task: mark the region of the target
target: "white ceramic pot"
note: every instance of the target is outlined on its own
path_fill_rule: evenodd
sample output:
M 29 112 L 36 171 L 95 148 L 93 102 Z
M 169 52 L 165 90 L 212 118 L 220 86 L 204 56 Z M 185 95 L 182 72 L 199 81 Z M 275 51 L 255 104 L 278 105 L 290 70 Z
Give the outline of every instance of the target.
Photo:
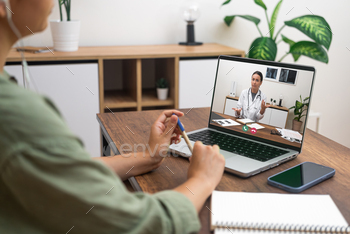
M 73 21 L 66 21 L 52 20 L 54 21 L 50 21 L 52 36 L 54 44 L 54 50 L 59 51 L 69 52 L 72 51 L 77 51 L 78 49 L 79 43 L 80 21 L 77 20 Z
M 166 100 L 168 96 L 168 88 L 157 88 L 157 95 L 159 100 Z

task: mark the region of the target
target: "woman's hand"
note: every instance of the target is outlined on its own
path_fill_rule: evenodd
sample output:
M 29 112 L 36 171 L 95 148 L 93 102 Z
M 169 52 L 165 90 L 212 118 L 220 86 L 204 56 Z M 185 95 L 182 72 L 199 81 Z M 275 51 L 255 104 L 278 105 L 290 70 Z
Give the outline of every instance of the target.
M 240 115 L 242 108 L 238 109 L 239 108 L 232 108 L 232 110 L 236 111 L 238 117 L 239 115 L 240 117 Z
M 190 165 L 188 171 L 188 179 L 194 178 L 197 179 L 203 183 L 205 182 L 208 183 L 210 189 L 213 191 L 220 181 L 224 171 L 225 164 L 225 160 L 224 156 L 220 153 L 218 145 L 211 146 L 207 146 L 202 144 L 202 142 L 197 141 L 194 146 L 193 154 L 190 159 Z
M 266 105 L 264 100 L 262 100 L 261 104 L 261 108 L 260 113 L 262 116 L 265 112 L 266 108 L 270 107 L 270 105 Z
M 188 179 L 186 182 L 174 189 L 174 190 L 179 192 L 185 195 L 193 204 L 198 212 L 201 210 L 205 201 L 219 183 L 221 180 L 224 171 L 225 163 L 225 157 L 221 154 L 217 145 L 212 146 L 208 146 L 204 145 L 200 142 L 196 142 L 194 146 L 193 154 L 192 154 L 188 171 L 187 175 Z
M 163 158 L 167 156 L 168 148 L 171 143 L 177 143 L 180 141 L 181 133 L 177 126 L 178 117 L 182 117 L 184 115 L 182 112 L 175 110 L 169 110 L 163 112 L 154 123 L 151 128 L 151 131 L 149 139 L 149 145 L 150 155 L 156 163 L 160 163 Z

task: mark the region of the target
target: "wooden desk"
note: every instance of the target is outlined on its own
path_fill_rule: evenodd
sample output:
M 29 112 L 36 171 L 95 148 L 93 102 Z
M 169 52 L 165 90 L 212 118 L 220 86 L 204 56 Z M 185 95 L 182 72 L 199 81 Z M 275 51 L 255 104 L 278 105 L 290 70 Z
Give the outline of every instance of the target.
M 335 169 L 336 173 L 334 177 L 301 193 L 304 194 L 330 194 L 339 209 L 349 224 L 350 222 L 350 201 L 349 197 L 350 191 L 350 149 L 343 146 L 335 142 L 308 129 L 305 133 L 305 141 L 302 153 L 295 159 L 270 170 L 264 172 L 247 179 L 240 178 L 228 173 L 224 173 L 221 181 L 216 189 L 222 191 L 262 192 L 285 193 L 284 191 L 267 184 L 267 178 L 272 175 L 293 166 L 305 161 L 309 161 L 329 166 Z M 150 127 L 162 111 L 156 109 L 155 111 L 129 112 L 98 114 L 97 118 L 101 125 L 102 131 L 109 142 L 114 142 L 116 147 L 114 150 L 115 154 L 122 144 L 127 143 L 132 144 L 147 143 L 150 131 Z M 131 179 L 134 188 L 139 189 L 145 192 L 152 193 L 173 188 L 186 181 L 189 163 L 187 159 L 180 157 L 174 157 L 172 156 L 165 159 L 161 166 L 156 170 L 140 176 Z M 209 108 L 200 108 L 198 109 L 193 109 L 181 119 L 186 127 L 186 131 L 189 132 L 207 126 L 209 115 Z M 210 233 L 209 217 L 210 213 L 206 206 L 210 207 L 209 198 L 205 204 L 199 215 L 202 225 L 202 227 L 199 233 Z M 181 110 L 185 113 L 189 110 Z M 131 130 L 129 131 L 126 126 Z

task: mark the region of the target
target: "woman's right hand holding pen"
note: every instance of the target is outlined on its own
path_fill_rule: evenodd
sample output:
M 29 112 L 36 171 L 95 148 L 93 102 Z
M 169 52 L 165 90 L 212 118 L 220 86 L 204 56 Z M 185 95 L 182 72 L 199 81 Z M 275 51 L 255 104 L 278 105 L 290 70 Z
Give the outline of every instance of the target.
M 205 201 L 219 183 L 221 180 L 224 171 L 225 163 L 225 159 L 223 155 L 219 151 L 219 147 L 216 145 L 212 146 L 208 146 L 204 145 L 200 142 L 196 142 L 194 145 L 194 149 L 191 158 L 187 176 L 187 181 L 183 184 L 174 189 L 174 190 L 179 192 L 185 195 L 193 204 L 199 213 Z

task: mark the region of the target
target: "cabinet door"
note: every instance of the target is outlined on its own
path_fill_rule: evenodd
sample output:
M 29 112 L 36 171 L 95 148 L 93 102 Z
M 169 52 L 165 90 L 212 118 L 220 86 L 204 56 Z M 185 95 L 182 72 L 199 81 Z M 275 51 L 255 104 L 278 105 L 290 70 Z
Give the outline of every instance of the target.
M 265 110 L 264 117 L 260 120 L 259 121 L 260 123 L 270 125 L 270 121 L 271 117 L 272 108 L 268 108 Z
M 238 102 L 237 100 L 233 100 L 228 98 L 226 98 L 225 109 L 224 114 L 232 116 L 235 116 L 235 111 L 231 109 L 233 108 L 237 108 L 237 104 Z
M 288 111 L 278 110 L 279 109 L 268 108 L 272 110 L 271 111 L 270 125 L 281 128 L 285 128 L 287 118 L 288 114 Z
M 100 156 L 100 134 L 98 121 L 96 119 L 96 115 L 99 111 L 98 67 L 98 65 L 94 63 L 90 63 L 88 64 L 76 64 L 54 65 L 46 65 L 30 66 L 29 70 L 31 74 L 31 78 L 35 83 L 39 93 L 49 97 L 53 101 L 60 111 L 72 132 L 83 140 L 86 150 L 93 156 Z
M 179 65 L 179 108 L 206 107 L 210 107 L 212 99 L 213 89 L 216 73 L 217 63 L 217 59 L 197 59 L 195 60 L 180 60 Z

